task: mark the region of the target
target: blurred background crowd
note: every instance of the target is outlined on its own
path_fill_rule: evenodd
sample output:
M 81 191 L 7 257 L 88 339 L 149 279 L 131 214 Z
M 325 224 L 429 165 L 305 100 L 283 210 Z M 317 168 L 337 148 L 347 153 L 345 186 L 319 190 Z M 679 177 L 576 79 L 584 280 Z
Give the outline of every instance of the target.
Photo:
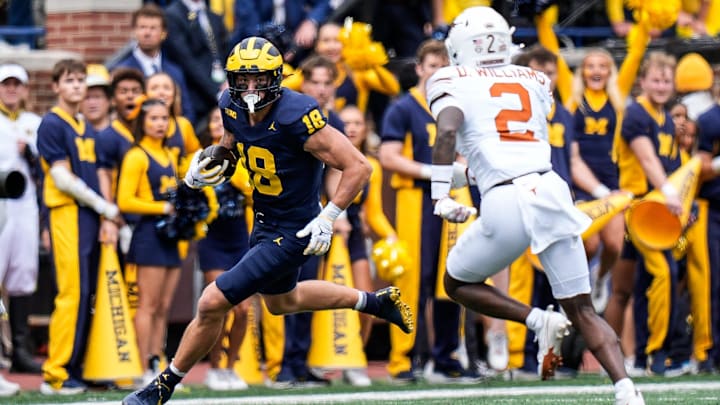
M 274 43 L 285 59 L 283 86 L 314 96 L 335 126 L 339 127 L 371 160 L 375 169 L 369 187 L 334 228 L 347 249 L 307 263 L 301 278 L 325 277 L 334 263 L 349 263 L 348 277 L 356 288 L 369 290 L 391 283 L 400 286 L 417 316 L 417 332 L 407 336 L 375 319 L 359 318 L 357 357 L 387 361 L 387 373 L 393 382 L 469 383 L 497 374 L 513 379 L 537 379 L 536 345 L 524 325 L 511 325 L 467 313 L 446 298 L 438 281 L 444 270 L 444 256 L 463 227 L 446 224 L 429 210 L 429 163 L 436 128 L 426 104 L 424 84 L 437 69 L 449 63 L 443 42 L 454 17 L 466 7 L 481 5 L 496 7 L 515 28 L 516 62 L 546 73 L 553 82 L 558 113 L 548 118 L 555 169 L 572 185 L 578 202 L 609 198 L 621 189 L 640 197 L 656 187 L 651 173 L 623 171 L 623 153 L 643 162 L 638 150 L 621 150 L 633 135 L 623 122 L 625 109 L 639 103 L 654 117 L 661 144 L 650 149 L 669 175 L 695 155 L 705 160 L 718 154 L 720 119 L 720 0 L 637 1 L 609 0 L 363 0 L 169 0 L 137 2 L 124 43 L 106 58 L 77 58 L 82 67 L 70 64 L 50 66 L 57 107 L 31 104 L 34 76 L 23 62 L 8 55 L 0 66 L 0 170 L 20 170 L 28 180 L 24 196 L 5 202 L 6 222 L 0 233 L 0 283 L 9 314 L 0 329 L 0 366 L 11 369 L 6 381 L 0 376 L 0 395 L 12 395 L 19 390 L 12 373 L 43 373 L 47 394 L 77 393 L 87 388 L 82 372 L 93 293 L 76 274 L 83 264 L 59 260 L 60 241 L 83 232 L 82 224 L 49 225 L 64 205 L 42 193 L 52 150 L 42 144 L 41 116 L 52 114 L 93 136 L 89 170 L 96 172 L 98 195 L 120 209 L 118 249 L 127 283 L 144 380 L 152 377 L 173 353 L 200 289 L 239 259 L 246 249 L 254 218 L 251 212 L 253 179 L 240 167 L 230 183 L 209 192 L 198 204 L 208 206 L 206 211 L 186 207 L 169 179 L 182 178 L 193 153 L 218 141 L 224 131 L 216 99 L 227 86 L 224 68 L 227 53 L 243 38 L 259 34 Z M 671 247 L 650 247 L 628 236 L 624 215 L 619 212 L 585 239 L 591 270 L 594 305 L 621 337 L 628 368 L 633 376 L 716 373 L 720 360 L 720 192 L 707 164 L 694 171 L 702 177 L 683 234 Z M 274 318 L 253 298 L 233 310 L 227 336 L 209 356 L 211 367 L 205 382 L 213 390 L 238 390 L 257 382 L 247 356 L 264 365 L 261 382 L 279 387 L 329 385 L 320 369 L 333 369 L 309 358 L 312 342 L 333 331 L 314 326 L 310 313 Z M 45 14 L 46 1 L 0 1 L 0 50 L 31 52 L 47 48 L 46 34 L 54 29 Z M 525 255 L 492 281 L 516 299 L 541 307 L 555 304 L 540 264 Z M 573 333 L 563 346 L 564 375 L 576 375 L 586 361 L 584 341 Z M 62 91 L 62 80 L 78 70 L 85 78 L 77 116 L 65 115 L 54 109 L 74 103 Z M 352 385 L 372 385 L 363 366 L 344 367 L 343 378 Z M 149 124 L 153 102 L 163 105 L 169 121 L 158 129 Z M 86 323 L 68 335 L 53 331 L 53 322 L 69 320 Z M 476 189 L 457 190 L 456 198 L 479 203 Z M 162 242 L 140 239 L 156 229 L 166 237 Z M 166 256 L 160 262 L 146 259 L 157 252 L 155 242 Z M 108 214 L 95 206 L 95 221 Z M 671 75 L 654 77 L 656 68 Z M 653 87 L 653 80 L 663 82 L 666 88 Z

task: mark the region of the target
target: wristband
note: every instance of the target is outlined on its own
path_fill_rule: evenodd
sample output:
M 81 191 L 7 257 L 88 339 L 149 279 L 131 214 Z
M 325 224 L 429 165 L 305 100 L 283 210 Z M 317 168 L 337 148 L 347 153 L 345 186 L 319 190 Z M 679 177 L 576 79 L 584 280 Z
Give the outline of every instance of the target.
M 331 201 L 323 208 L 323 209 L 321 213 L 318 215 L 324 216 L 331 220 L 332 223 L 336 220 L 343 210 L 336 205 Z
M 668 182 L 665 182 L 661 187 L 661 191 L 665 197 L 678 196 L 678 192 L 674 185 Z
M 434 166 L 427 164 L 422 164 L 421 167 L 420 174 L 420 178 L 426 180 L 431 179 L 433 171 L 432 167 Z
M 603 198 L 611 193 L 611 191 L 608 187 L 601 183 L 594 187 L 593 189 L 591 193 L 591 194 L 594 198 L 599 199 Z
M 716 157 L 712 159 L 711 163 L 711 167 L 714 173 L 716 174 L 720 174 L 720 156 L 716 156 Z
M 449 195 L 453 173 L 453 165 L 432 165 L 431 186 L 431 199 L 438 200 Z

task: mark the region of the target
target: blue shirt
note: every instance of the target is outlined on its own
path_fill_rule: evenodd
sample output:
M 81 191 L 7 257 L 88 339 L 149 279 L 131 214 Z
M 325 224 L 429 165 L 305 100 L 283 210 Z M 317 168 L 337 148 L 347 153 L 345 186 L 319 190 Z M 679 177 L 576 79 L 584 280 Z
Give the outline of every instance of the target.
M 720 106 L 716 103 L 707 111 L 698 117 L 697 123 L 699 140 L 698 149 L 709 153 L 713 156 L 717 156 L 720 149 Z M 716 177 L 704 182 L 701 186 L 699 196 L 711 200 L 713 203 L 720 202 L 720 177 Z

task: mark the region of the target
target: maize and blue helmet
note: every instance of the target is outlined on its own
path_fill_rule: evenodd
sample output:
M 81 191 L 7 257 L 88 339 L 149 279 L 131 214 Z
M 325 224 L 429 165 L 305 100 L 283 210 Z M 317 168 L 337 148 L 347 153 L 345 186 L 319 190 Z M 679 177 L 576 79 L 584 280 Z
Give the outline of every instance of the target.
M 232 101 L 241 108 L 253 112 L 274 102 L 281 94 L 283 59 L 278 49 L 269 41 L 261 37 L 249 37 L 244 39 L 233 48 L 227 59 L 225 68 L 229 86 L 229 94 Z M 248 95 L 243 98 L 242 93 L 247 91 L 247 85 L 240 82 L 239 76 L 247 74 L 260 75 L 267 75 L 267 86 L 256 88 L 257 92 L 265 92 L 264 96 L 260 98 L 251 93 L 250 96 L 256 96 L 248 99 Z

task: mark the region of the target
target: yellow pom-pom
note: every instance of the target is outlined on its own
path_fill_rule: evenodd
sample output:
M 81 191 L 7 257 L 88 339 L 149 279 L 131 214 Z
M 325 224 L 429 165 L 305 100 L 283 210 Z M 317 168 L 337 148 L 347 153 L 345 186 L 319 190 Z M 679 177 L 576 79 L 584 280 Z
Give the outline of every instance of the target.
M 663 30 L 672 26 L 677 20 L 682 5 L 680 0 L 654 0 L 650 1 L 626 0 L 627 6 L 633 10 L 633 17 L 639 23 L 644 24 L 651 28 Z
M 392 282 L 404 274 L 410 263 L 406 244 L 402 241 L 389 241 L 385 239 L 374 244 L 372 251 L 372 258 L 376 268 L 378 277 L 388 282 Z
M 370 45 L 372 28 L 370 24 L 358 22 L 353 22 L 352 18 L 348 17 L 345 21 L 344 25 L 339 34 L 339 39 L 343 46 L 343 47 L 360 48 L 364 48 Z

